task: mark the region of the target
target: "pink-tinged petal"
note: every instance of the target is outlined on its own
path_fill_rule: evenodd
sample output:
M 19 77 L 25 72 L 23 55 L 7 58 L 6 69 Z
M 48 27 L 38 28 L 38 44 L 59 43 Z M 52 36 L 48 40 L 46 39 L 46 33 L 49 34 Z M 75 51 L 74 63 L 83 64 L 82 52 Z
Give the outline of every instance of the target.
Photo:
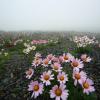
M 91 85 L 93 85 L 95 83 L 90 79 L 88 77 L 87 82 Z
M 51 92 L 50 97 L 53 98 L 55 97 L 55 94 Z
M 34 95 L 35 93 L 34 98 L 38 98 L 36 97 L 39 96 L 39 92 L 35 92 Z
M 81 86 L 83 82 L 83 81 L 84 80 L 80 79 L 78 81 Z
M 53 55 L 51 54 L 50 53 L 47 57 L 47 59 L 52 60 L 53 59 Z
M 63 91 L 66 87 L 66 85 L 62 84 L 61 83 L 60 87 Z
M 60 100 L 60 97 L 56 97 L 56 99 L 54 100 Z
M 67 90 L 64 90 L 61 96 L 62 100 L 67 100 L 68 96 L 69 95 Z
M 46 84 L 46 86 L 51 85 L 50 81 L 47 81 Z
M 29 68 L 26 72 L 26 78 L 29 79 L 33 76 L 34 72 L 35 71 L 31 68 Z
M 79 72 L 80 69 L 77 67 L 76 67 L 72 70 Z
M 49 70 L 48 73 L 49 74 L 53 73 Z
M 59 59 L 60 62 L 63 62 L 63 56 L 60 56 Z
M 87 76 L 85 72 L 81 71 L 80 74 L 82 76 L 86 77 Z
M 94 92 L 95 90 L 96 89 L 92 86 L 89 87 L 90 92 Z
M 85 62 L 90 62 L 92 60 L 87 54 L 83 54 L 81 57 L 81 59 Z
M 59 62 L 59 58 L 58 58 L 54 56 L 52 60 L 52 61 L 56 63 L 57 62 Z
M 77 80 L 75 80 L 74 83 L 75 87 L 77 84 Z
M 34 85 L 39 83 L 37 82 L 39 81 L 34 81 L 33 83 Z
M 33 98 L 34 94 L 34 93 L 33 91 L 31 98 Z
M 73 73 L 79 73 L 80 69 L 79 71 L 79 67 L 77 71 L 75 67 L 73 70 Z
M 83 92 L 87 94 L 88 95 L 89 95 L 89 91 L 86 89 L 85 88 Z
M 59 86 L 55 85 L 52 90 L 55 91 L 58 87 Z
M 33 91 L 33 89 L 34 88 L 30 87 L 29 86 L 28 91 Z
M 86 61 L 86 62 L 90 62 L 92 60 L 89 56 Z

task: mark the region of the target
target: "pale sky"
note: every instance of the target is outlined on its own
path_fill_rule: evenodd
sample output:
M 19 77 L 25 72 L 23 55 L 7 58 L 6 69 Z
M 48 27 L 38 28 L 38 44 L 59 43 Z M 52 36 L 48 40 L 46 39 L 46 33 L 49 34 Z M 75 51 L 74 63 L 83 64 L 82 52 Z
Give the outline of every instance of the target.
M 0 30 L 12 31 L 29 30 L 33 30 L 50 31 L 85 31 L 96 32 L 100 32 L 100 0 L 0 0 Z

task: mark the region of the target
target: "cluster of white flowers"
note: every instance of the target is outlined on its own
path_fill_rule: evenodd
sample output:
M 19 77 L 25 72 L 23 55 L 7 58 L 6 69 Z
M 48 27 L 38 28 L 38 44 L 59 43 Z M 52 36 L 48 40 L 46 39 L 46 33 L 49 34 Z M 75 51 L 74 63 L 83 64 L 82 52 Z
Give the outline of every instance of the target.
M 58 43 L 58 38 L 54 40 L 50 39 L 48 39 L 49 43 L 54 43 L 54 44 Z
M 23 53 L 27 54 L 31 51 L 36 49 L 36 46 L 32 46 L 29 44 L 28 43 L 24 43 L 25 48 L 26 47 L 23 51 Z
M 8 56 L 8 52 L 5 52 L 4 55 L 7 56 Z
M 98 42 L 95 38 L 96 37 L 90 38 L 87 36 L 75 36 L 73 39 L 73 40 L 77 45 L 77 47 L 86 47 L 87 45 L 99 43 Z
M 0 54 L 1 55 L 8 56 L 8 52 L 7 51 L 6 53 L 4 49 L 1 49 Z

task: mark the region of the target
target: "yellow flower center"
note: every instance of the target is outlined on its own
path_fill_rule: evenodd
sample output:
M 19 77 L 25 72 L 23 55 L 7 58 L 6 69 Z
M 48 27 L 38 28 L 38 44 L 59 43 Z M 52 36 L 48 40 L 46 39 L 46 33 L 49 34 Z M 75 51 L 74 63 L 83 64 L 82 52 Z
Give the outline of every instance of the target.
M 57 70 L 58 70 L 58 66 L 54 66 L 54 69 Z
M 55 94 L 58 96 L 61 96 L 62 92 L 62 90 L 58 88 L 58 89 L 55 90 Z
M 60 76 L 60 80 L 63 81 L 64 80 L 64 76 Z
M 50 76 L 49 75 L 45 75 L 44 78 L 45 80 L 49 80 Z
M 77 74 L 75 74 L 75 77 L 78 81 L 81 77 L 79 73 Z
M 35 63 L 38 64 L 39 64 L 39 61 L 37 59 Z
M 64 56 L 64 60 L 68 60 L 68 56 Z
M 84 88 L 87 89 L 89 88 L 89 84 L 86 82 L 84 82 L 83 85 Z
M 39 89 L 39 85 L 35 85 L 33 88 L 34 91 L 38 91 Z
M 44 63 L 45 64 L 47 65 L 49 62 L 48 60 L 45 60 Z
M 77 67 L 79 65 L 78 62 L 75 61 L 71 63 L 73 67 Z
M 39 60 L 39 57 L 36 57 L 35 60 Z

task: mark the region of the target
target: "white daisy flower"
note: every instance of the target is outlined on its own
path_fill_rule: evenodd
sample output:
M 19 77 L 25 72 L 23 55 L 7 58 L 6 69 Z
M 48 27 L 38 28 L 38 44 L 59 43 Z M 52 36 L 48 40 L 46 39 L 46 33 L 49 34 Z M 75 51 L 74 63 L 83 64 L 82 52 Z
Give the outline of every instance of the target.
M 41 64 L 45 67 L 47 67 L 50 63 L 51 65 L 51 61 L 49 59 L 45 58 L 42 62 L 44 64 Z
M 66 100 L 67 100 L 69 93 L 68 95 L 68 90 L 64 88 L 66 88 L 67 87 L 63 84 L 59 85 L 61 86 L 56 85 L 53 87 L 52 88 L 50 91 L 50 98 L 55 98 L 55 100 L 61 100 L 59 99 Z
M 49 71 L 47 72 L 43 72 L 43 75 L 41 75 L 41 82 L 42 80 L 44 84 L 45 82 L 46 87 L 48 85 L 51 85 L 51 82 L 50 81 L 54 79 L 53 76 L 55 75 L 51 74 L 53 72 Z
M 42 94 L 44 89 L 43 88 L 43 84 L 38 82 L 39 81 L 33 81 L 35 82 L 32 81 L 28 86 L 28 88 L 29 86 L 28 91 L 33 91 L 33 92 L 31 97 L 35 96 L 33 97 L 36 98 L 41 94 Z
M 66 82 L 67 80 L 68 82 L 68 77 L 67 76 L 69 75 L 65 74 L 65 72 L 59 72 L 59 75 L 58 73 L 57 78 L 61 85 L 62 83 L 65 84 Z
M 30 68 L 26 71 L 26 78 L 30 79 L 34 73 L 34 70 Z
M 56 62 L 50 66 L 52 67 L 54 71 L 59 72 L 62 70 L 61 64 L 60 64 Z
M 64 52 L 63 57 L 63 62 L 70 62 L 71 60 L 72 58 L 73 60 L 73 56 L 69 53 L 65 54 Z
M 85 72 L 81 71 L 80 72 L 78 71 L 73 71 L 73 74 L 74 84 L 76 87 L 77 83 L 82 84 L 83 80 L 86 79 L 87 76 Z
M 92 59 L 86 54 L 82 54 L 81 57 L 82 61 L 85 62 L 90 62 Z
M 32 66 L 36 67 L 40 65 L 42 63 L 42 59 L 40 58 L 38 59 L 34 59 L 32 63 Z
M 90 93 L 95 91 L 94 85 L 93 87 L 94 84 L 93 81 L 89 79 L 85 79 L 82 84 L 83 90 L 83 92 L 87 94 L 88 96 L 89 94 Z
M 78 70 L 84 67 L 84 65 L 82 61 L 80 61 L 80 59 L 75 58 L 77 59 L 73 58 L 71 64 L 71 65 L 73 68 L 73 70 L 80 71 Z

